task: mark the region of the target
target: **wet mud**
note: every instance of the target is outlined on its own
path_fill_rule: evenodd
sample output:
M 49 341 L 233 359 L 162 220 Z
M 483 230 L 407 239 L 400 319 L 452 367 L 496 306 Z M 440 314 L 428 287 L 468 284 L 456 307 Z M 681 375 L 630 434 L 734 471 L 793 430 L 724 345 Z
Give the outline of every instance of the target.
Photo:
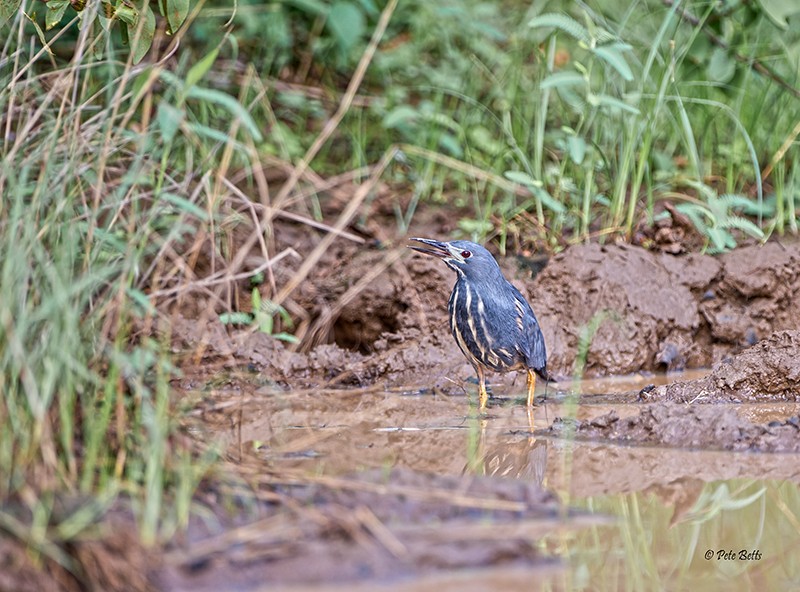
M 648 405 L 635 416 L 623 418 L 615 411 L 589 421 L 559 419 L 548 429 L 547 434 L 583 439 L 654 445 L 693 449 L 774 452 L 800 452 L 800 416 L 795 415 L 783 421 L 774 420 L 765 425 L 755 424 L 739 415 L 736 410 L 697 405 L 687 406 L 663 403 Z
M 442 263 L 413 254 L 376 231 L 376 239 L 361 246 L 338 240 L 285 304 L 301 342 L 290 345 L 256 330 L 224 327 L 213 313 L 198 317 L 183 309 L 173 316 L 173 348 L 183 359 L 184 376 L 173 385 L 195 402 L 189 429 L 200 441 L 214 442 L 259 501 L 247 518 L 218 514 L 216 526 L 195 523 L 184 541 L 168 550 L 165 576 L 171 590 L 212 590 L 223 586 L 246 590 L 291 586 L 369 586 L 374 582 L 412 589 L 489 589 L 519 575 L 517 589 L 566 567 L 540 551 L 554 531 L 588 525 L 569 499 L 646 493 L 673 508 L 672 523 L 680 522 L 711 483 L 730 479 L 800 482 L 800 402 L 800 244 L 743 247 L 723 256 L 674 255 L 627 245 L 576 245 L 549 259 L 499 257 L 504 272 L 530 300 L 546 336 L 549 370 L 559 381 L 539 389 L 539 404 L 530 415 L 522 404 L 525 381 L 512 374 L 490 376 L 493 397 L 486 415 L 475 412 L 473 370 L 453 342 L 447 322 L 447 301 L 454 277 Z M 314 241 L 290 228 L 276 228 L 277 247 L 307 251 Z M 588 343 L 583 368 L 586 378 L 637 374 L 630 382 L 573 383 L 583 342 Z M 448 237 L 450 220 L 433 219 L 415 235 Z M 279 286 L 290 279 L 300 263 L 287 257 L 273 270 Z M 675 371 L 711 367 L 708 373 L 683 377 Z M 477 574 L 490 574 L 481 585 Z
M 777 332 L 750 348 L 716 364 L 710 374 L 699 379 L 660 386 L 642 393 L 642 399 L 649 401 L 669 401 L 689 403 L 800 401 L 800 330 Z
M 717 257 L 695 254 L 677 256 L 628 245 L 573 245 L 546 262 L 499 258 L 503 270 L 529 299 L 542 326 L 548 349 L 548 369 L 557 378 L 568 378 L 576 371 L 580 345 L 590 325 L 596 325 L 585 354 L 584 377 L 712 367 L 780 330 L 800 330 L 800 244 L 770 244 L 745 247 Z M 193 365 L 212 362 L 227 368 L 251 367 L 288 389 L 317 386 L 416 385 L 447 390 L 459 387 L 475 373 L 455 346 L 447 323 L 447 300 L 454 280 L 452 272 L 439 262 L 406 251 L 401 239 L 393 250 L 341 244 L 332 250 L 286 304 L 289 311 L 303 311 L 294 318 L 301 343 L 293 346 L 256 331 L 225 328 L 214 316 L 200 319 L 177 315 L 172 328 L 175 350 L 186 352 Z M 286 257 L 277 273 L 285 278 L 291 277 L 293 261 Z M 503 386 L 515 383 L 514 374 L 490 377 Z M 377 270 L 374 280 L 354 288 L 367 270 Z
M 491 568 L 503 570 L 525 569 L 529 577 L 555 569 L 557 562 L 538 551 L 535 540 L 557 530 L 607 522 L 601 517 L 591 517 L 583 513 L 565 514 L 555 496 L 535 484 L 480 476 L 435 475 L 402 468 L 361 472 L 355 478 L 297 478 L 297 485 L 286 475 L 272 480 L 271 496 L 276 501 L 261 508 L 268 517 L 261 521 L 227 529 L 222 537 L 208 536 L 201 545 L 173 551 L 170 561 L 184 565 L 170 574 L 170 589 L 191 590 L 252 589 L 254 585 L 314 583 L 329 585 L 362 580 L 393 581 L 412 576 L 423 579 L 436 573 Z M 237 527 L 240 548 L 232 553 L 226 540 Z M 269 558 L 268 562 L 248 561 L 248 557 Z

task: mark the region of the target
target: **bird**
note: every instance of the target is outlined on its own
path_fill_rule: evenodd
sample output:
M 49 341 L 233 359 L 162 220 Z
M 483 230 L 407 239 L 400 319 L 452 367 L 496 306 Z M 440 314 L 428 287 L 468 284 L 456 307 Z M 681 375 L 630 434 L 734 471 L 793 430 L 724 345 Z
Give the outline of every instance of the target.
M 505 278 L 497 262 L 488 250 L 474 242 L 462 240 L 446 242 L 425 238 L 411 238 L 410 240 L 423 245 L 407 245 L 419 253 L 439 258 L 456 273 L 456 280 L 448 304 L 450 330 L 459 348 L 475 369 L 479 383 L 479 410 L 484 411 L 489 400 L 486 385 L 486 371 L 504 372 L 516 370 L 527 371 L 527 405 L 532 408 L 537 375 L 546 381 L 550 380 L 546 366 L 546 346 L 538 321 L 530 305 L 517 288 Z

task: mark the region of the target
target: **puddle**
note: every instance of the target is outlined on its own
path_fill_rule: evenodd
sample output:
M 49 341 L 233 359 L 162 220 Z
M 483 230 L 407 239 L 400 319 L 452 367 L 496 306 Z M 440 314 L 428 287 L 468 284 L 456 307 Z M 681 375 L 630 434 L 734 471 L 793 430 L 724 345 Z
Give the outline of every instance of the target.
M 457 498 L 458 482 L 497 484 L 500 477 L 528 490 L 500 493 L 491 488 L 469 499 L 486 497 L 488 505 L 522 499 L 517 530 L 499 514 L 476 519 L 474 512 L 490 510 L 476 506 L 464 514 L 431 513 L 449 534 L 464 529 L 465 539 L 437 542 L 434 532 L 411 518 L 415 539 L 397 523 L 381 535 L 364 528 L 390 550 L 397 540 L 396 560 L 410 547 L 447 556 L 433 570 L 418 572 L 378 568 L 326 579 L 324 568 L 308 571 L 307 589 L 389 589 L 393 590 L 566 589 L 730 589 L 731 578 L 766 590 L 800 585 L 800 455 L 696 450 L 567 439 L 545 433 L 558 417 L 592 421 L 614 411 L 621 419 L 639 414 L 638 393 L 644 386 L 702 377 L 701 375 L 637 376 L 550 385 L 547 402 L 538 406 L 531 417 L 513 389 L 496 388 L 487 416 L 477 416 L 464 395 L 431 394 L 411 389 L 314 390 L 287 392 L 266 388 L 208 393 L 197 413 L 203 437 L 219 441 L 233 461 L 261 468 L 264 474 L 304 475 L 319 486 L 333 488 L 352 475 L 436 475 L 434 482 L 417 484 L 415 491 L 451 491 L 442 498 Z M 705 406 L 721 412 L 731 410 L 752 423 L 781 422 L 800 413 L 800 403 L 784 402 Z M 176 589 L 211 590 L 218 581 L 199 572 L 192 576 L 183 572 L 170 583 Z M 471 528 L 489 522 L 500 534 L 479 552 L 463 543 L 476 537 Z M 260 580 L 239 581 L 238 590 L 261 590 L 276 573 L 286 574 L 277 560 L 263 568 Z M 374 502 L 333 497 L 338 505 L 357 514 Z M 267 586 L 273 591 L 277 584 L 303 590 L 303 578 L 274 577 Z M 340 566 L 354 560 L 342 550 L 332 554 L 320 553 L 320 565 L 338 558 Z M 317 492 L 300 503 L 312 508 L 329 499 Z M 525 556 L 517 556 L 512 544 L 518 539 L 531 547 Z M 386 491 L 399 484 L 394 476 L 382 482 Z M 462 549 L 466 564 L 452 559 Z M 374 528 L 391 519 L 381 515 Z M 295 557 L 296 568 L 304 559 Z

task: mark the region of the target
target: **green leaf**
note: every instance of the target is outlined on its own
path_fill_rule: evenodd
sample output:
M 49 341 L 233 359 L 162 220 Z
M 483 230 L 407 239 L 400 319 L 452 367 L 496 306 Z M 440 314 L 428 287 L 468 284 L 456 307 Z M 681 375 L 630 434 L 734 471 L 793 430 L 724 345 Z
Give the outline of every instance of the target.
M 166 143 L 172 141 L 185 116 L 185 112 L 164 101 L 159 104 L 156 120 L 163 142 Z
M 588 30 L 577 21 L 565 14 L 555 13 L 547 13 L 536 17 L 529 21 L 528 26 L 532 28 L 554 28 L 562 30 L 574 38 L 588 45 L 590 44 L 591 38 Z
M 47 9 L 45 19 L 45 29 L 48 30 L 59 24 L 63 17 L 67 8 L 70 4 L 69 0 L 49 0 L 46 4 Z
M 773 22 L 777 26 L 782 29 L 787 29 L 789 25 L 788 21 L 788 17 L 799 12 L 800 8 L 796 0 L 757 0 L 762 9 Z
M 582 86 L 586 85 L 586 80 L 583 75 L 573 70 L 554 72 L 543 79 L 539 85 L 541 89 L 555 88 L 558 89 L 574 86 Z
M 156 311 L 155 307 L 145 293 L 137 289 L 129 287 L 126 290 L 127 295 L 147 313 L 154 314 Z
M 283 332 L 272 335 L 275 339 L 291 343 L 298 343 L 299 339 L 294 335 L 284 332 Z
M 479 126 L 471 127 L 468 131 L 468 136 L 471 143 L 479 149 L 488 154 L 494 156 L 499 154 L 507 147 L 504 143 L 496 139 L 490 130 L 483 126 Z
M 566 213 L 566 207 L 554 198 L 542 187 L 533 187 L 532 190 L 534 194 L 540 201 L 544 207 L 557 214 L 562 214 Z
M 354 3 L 347 1 L 337 1 L 333 5 L 328 15 L 326 25 L 337 42 L 343 55 L 347 55 L 352 47 L 362 38 L 365 28 L 365 22 L 363 13 Z
M 391 129 L 402 127 L 415 124 L 420 115 L 417 109 L 408 105 L 401 105 L 396 107 L 386 114 L 382 123 L 384 128 Z
M 128 25 L 128 34 L 129 38 L 132 42 L 136 39 L 136 46 L 132 47 L 133 59 L 133 63 L 136 64 L 140 62 L 148 52 L 152 44 L 155 34 L 156 22 L 155 17 L 149 4 L 145 4 L 142 10 L 139 14 L 139 17 L 135 26 Z M 141 32 L 137 41 L 136 36 L 138 26 L 141 26 Z M 144 19 L 141 25 L 139 23 L 140 19 Z
M 722 83 L 727 83 L 734 77 L 736 70 L 736 63 L 728 54 L 726 50 L 722 48 L 715 48 L 713 52 L 706 68 L 706 73 L 710 81 Z
M 253 317 L 250 313 L 240 312 L 233 312 L 229 313 L 223 313 L 218 316 L 221 323 L 228 325 L 250 325 L 253 321 Z
M 219 46 L 218 46 L 206 55 L 188 70 L 184 84 L 186 89 L 193 87 L 206 75 L 213 65 L 219 53 Z
M 285 0 L 285 4 L 293 6 L 299 10 L 312 16 L 324 16 L 328 9 L 327 5 L 319 0 Z
M 186 97 L 218 104 L 226 109 L 239 119 L 256 142 L 262 142 L 262 135 L 256 123 L 248 111 L 232 96 L 224 92 L 213 89 L 209 89 L 193 86 L 186 93 Z
M 185 20 L 189 10 L 189 0 L 159 0 L 160 13 L 166 18 L 168 25 L 166 32 L 168 35 L 172 35 L 178 30 Z
M 8 21 L 14 16 L 19 7 L 21 0 L 0 0 L 0 26 L 4 25 Z
M 527 173 L 520 171 L 504 171 L 504 177 L 513 182 L 530 187 L 543 187 L 543 182 L 536 180 Z
M 161 199 L 175 206 L 184 213 L 191 215 L 204 222 L 207 222 L 209 218 L 208 212 L 193 202 L 181 196 L 169 192 L 165 192 L 160 195 Z
M 570 134 L 567 138 L 567 145 L 570 157 L 575 163 L 579 165 L 583 162 L 587 149 L 587 145 L 584 139 Z
M 761 228 L 748 219 L 738 216 L 733 215 L 728 217 L 725 222 L 724 227 L 729 228 L 734 228 L 742 231 L 754 238 L 763 239 L 765 236 Z
M 438 143 L 442 150 L 455 158 L 459 158 L 463 157 L 463 150 L 460 140 L 454 135 L 444 131 L 438 138 Z
M 494 227 L 490 221 L 486 220 L 477 220 L 468 218 L 464 218 L 458 221 L 458 228 L 470 235 L 476 237 L 481 237 L 486 235 L 492 231 Z
M 594 95 L 594 94 L 587 95 L 587 101 L 591 104 L 598 107 L 607 107 L 612 109 L 625 111 L 637 115 L 640 113 L 638 109 L 620 100 L 605 94 Z
M 592 49 L 593 53 L 613 68 L 627 81 L 633 81 L 633 74 L 627 62 L 621 52 L 616 48 L 612 46 L 599 46 Z

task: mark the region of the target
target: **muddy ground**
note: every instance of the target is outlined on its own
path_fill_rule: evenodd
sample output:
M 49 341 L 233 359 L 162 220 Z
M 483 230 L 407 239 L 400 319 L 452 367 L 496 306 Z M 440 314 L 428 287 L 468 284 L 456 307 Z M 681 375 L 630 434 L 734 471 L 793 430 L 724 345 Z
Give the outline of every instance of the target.
M 800 329 L 800 245 L 772 242 L 762 246 L 747 246 L 719 256 L 692 254 L 678 256 L 628 245 L 573 245 L 547 261 L 498 257 L 502 268 L 529 299 L 540 322 L 547 342 L 549 371 L 557 378 L 568 378 L 575 372 L 579 343 L 593 319 L 601 321 L 591 340 L 584 364 L 586 377 L 711 367 L 780 330 Z M 446 305 L 455 275 L 440 262 L 402 249 L 406 241 L 399 238 L 391 249 L 338 241 L 286 304 L 288 310 L 305 311 L 295 319 L 303 342 L 291 347 L 260 332 L 230 330 L 213 317 L 189 318 L 177 316 L 174 330 L 177 350 L 194 349 L 193 361 L 216 361 L 229 368 L 249 365 L 287 389 L 317 386 L 412 385 L 448 389 L 474 375 L 472 369 L 456 347 L 449 332 Z M 285 281 L 297 265 L 287 258 L 275 274 Z M 369 269 L 384 271 L 354 292 L 353 288 Z M 441 231 L 419 228 L 413 234 L 441 236 Z M 494 375 L 494 381 L 507 385 L 514 376 Z
M 360 583 L 410 580 L 409 589 L 486 589 L 519 572 L 516 588 L 523 589 L 553 565 L 540 551 L 540 538 L 555 528 L 581 528 L 580 516 L 551 496 L 555 489 L 578 497 L 648 491 L 674 507 L 674 521 L 690 508 L 709 481 L 738 478 L 800 480 L 794 466 L 773 455 L 735 455 L 741 451 L 800 453 L 800 268 L 800 243 L 745 246 L 725 255 L 676 254 L 629 245 L 575 245 L 554 256 L 497 257 L 507 276 L 528 296 L 546 336 L 549 370 L 560 382 L 549 386 L 550 399 L 529 416 L 518 403 L 520 387 L 513 374 L 491 376 L 494 397 L 485 416 L 472 415 L 465 394 L 474 394 L 473 371 L 453 342 L 447 323 L 447 300 L 455 277 L 442 263 L 407 251 L 405 238 L 386 236 L 373 226 L 363 244 L 338 239 L 284 304 L 302 341 L 292 346 L 256 330 L 222 326 L 209 303 L 177 311 L 172 329 L 174 350 L 184 356 L 185 376 L 174 385 L 195 399 L 194 433 L 219 443 L 257 503 L 238 513 L 218 515 L 216 527 L 195 521 L 185 539 L 170 547 L 160 585 L 171 589 L 212 590 L 222 585 L 250 591 L 265 585 Z M 577 413 L 570 379 L 576 371 L 579 346 L 592 322 L 598 323 L 585 357 L 585 376 L 596 377 L 637 373 L 638 388 L 613 394 L 578 394 Z M 302 226 L 276 226 L 275 252 L 291 246 L 302 257 L 282 259 L 273 271 L 277 286 L 288 282 L 319 237 Z M 690 368 L 712 368 L 709 375 L 660 386 L 645 386 L 649 374 Z M 450 237 L 454 221 L 435 216 L 410 229 L 411 236 Z M 206 488 L 210 507 L 231 506 L 231 494 Z M 247 311 L 249 286 L 242 284 L 238 307 Z M 571 470 L 564 469 L 565 446 L 570 448 Z M 474 579 L 490 570 L 487 582 Z

